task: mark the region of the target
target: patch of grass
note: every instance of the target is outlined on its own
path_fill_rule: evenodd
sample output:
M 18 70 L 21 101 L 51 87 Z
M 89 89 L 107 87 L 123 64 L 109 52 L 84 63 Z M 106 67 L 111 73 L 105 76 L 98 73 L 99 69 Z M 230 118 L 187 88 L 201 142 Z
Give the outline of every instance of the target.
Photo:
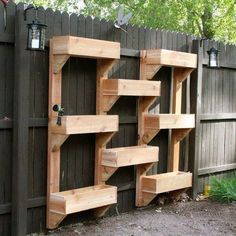
M 209 195 L 211 198 L 220 202 L 229 202 L 236 201 L 236 171 L 231 178 L 220 179 L 214 176 L 211 177 L 210 182 L 210 186 L 211 186 L 210 190 Z

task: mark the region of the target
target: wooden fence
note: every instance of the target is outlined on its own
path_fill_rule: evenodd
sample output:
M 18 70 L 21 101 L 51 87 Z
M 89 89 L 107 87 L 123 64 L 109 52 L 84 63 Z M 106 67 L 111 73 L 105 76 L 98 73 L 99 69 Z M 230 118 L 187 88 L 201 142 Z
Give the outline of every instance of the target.
M 33 13 L 29 13 L 26 23 L 23 18 L 24 8 L 22 4 L 16 5 L 10 1 L 7 7 L 7 25 L 5 30 L 3 19 L 3 6 L 0 5 L 0 177 L 0 235 L 24 235 L 28 233 L 45 231 L 45 220 L 47 157 L 47 119 L 48 89 L 48 49 L 44 52 L 33 52 L 25 50 L 27 34 L 26 24 L 33 20 Z M 69 35 L 121 42 L 121 59 L 109 75 L 114 78 L 133 79 L 139 79 L 139 49 L 162 48 L 187 52 L 192 51 L 199 54 L 199 65 L 191 79 L 191 88 L 189 79 L 185 82 L 183 92 L 183 111 L 196 113 L 196 129 L 190 134 L 190 146 L 187 140 L 183 141 L 181 152 L 181 169 L 190 169 L 194 174 L 194 194 L 203 188 L 209 173 L 217 172 L 217 175 L 223 175 L 236 168 L 236 152 L 235 148 L 236 136 L 236 64 L 231 64 L 235 61 L 236 46 L 215 45 L 221 50 L 222 69 L 212 69 L 206 67 L 207 56 L 206 52 L 215 42 L 203 42 L 203 47 L 200 47 L 200 41 L 193 41 L 192 37 L 184 34 L 144 28 L 129 25 L 125 26 L 126 33 L 115 28 L 113 22 L 81 16 L 41 9 L 38 14 L 41 22 L 48 25 L 46 33 L 47 40 L 56 35 Z M 72 58 L 68 62 L 63 70 L 63 82 L 62 101 L 66 114 L 95 114 L 95 98 L 96 60 Z M 93 185 L 94 169 L 94 147 L 95 135 L 72 135 L 62 147 L 61 160 L 61 190 Z M 136 98 L 122 97 L 112 109 L 110 114 L 119 114 L 120 118 L 119 131 L 110 142 L 109 147 L 130 146 L 135 145 L 137 141 L 137 117 Z M 108 182 L 118 186 L 118 198 L 117 211 L 122 212 L 134 209 L 135 189 L 135 167 L 120 168 Z M 155 80 L 161 81 L 162 96 L 152 109 L 152 113 L 170 113 L 171 68 L 164 68 L 156 75 Z M 151 143 L 160 147 L 159 163 L 152 168 L 152 173 L 166 172 L 167 168 L 168 144 L 168 131 L 163 129 Z M 63 224 L 75 223 L 79 220 L 91 218 L 92 213 L 89 211 L 68 216 Z M 115 206 L 109 212 L 110 216 L 116 213 Z M 191 91 L 191 100 L 189 95 Z

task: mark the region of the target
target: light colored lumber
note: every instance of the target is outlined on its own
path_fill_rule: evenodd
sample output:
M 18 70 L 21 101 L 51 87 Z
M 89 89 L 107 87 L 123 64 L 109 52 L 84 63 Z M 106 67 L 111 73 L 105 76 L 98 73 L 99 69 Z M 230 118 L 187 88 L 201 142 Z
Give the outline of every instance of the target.
M 95 183 L 99 182 L 97 183 L 102 183 L 102 184 L 106 182 L 116 171 L 119 168 L 117 167 L 112 167 L 106 166 L 102 166 L 102 165 L 101 163 L 100 172 L 101 173 L 98 173 L 99 178 L 97 182 L 95 182 Z
M 88 187 L 60 192 L 55 193 L 51 193 L 50 198 L 50 211 L 62 214 L 69 214 L 104 206 L 114 204 L 117 202 L 117 187 L 113 186 L 105 185 L 96 185 L 94 186 Z
M 108 41 L 100 40 L 85 38 L 70 36 L 55 36 L 57 37 L 53 37 L 53 53 L 54 55 L 61 54 L 67 54 L 73 56 L 81 57 L 96 58 L 110 58 L 119 59 L 120 57 L 120 43 Z
M 58 192 L 60 187 L 60 149 L 52 150 L 55 144 L 52 137 L 52 133 L 51 120 L 52 116 L 57 116 L 57 113 L 52 110 L 53 105 L 57 104 L 60 105 L 61 103 L 61 91 L 62 77 L 62 73 L 60 70 L 57 74 L 53 73 L 54 57 L 51 50 L 53 42 L 50 39 L 50 43 L 49 66 L 49 93 L 48 114 L 49 118 L 48 129 L 48 149 L 47 172 L 47 221 L 46 223 L 48 228 L 54 227 L 53 225 L 57 226 L 57 221 L 60 222 L 64 217 L 60 215 L 52 215 L 49 210 L 50 205 L 49 200 L 50 194 L 53 192 Z M 60 139 L 60 143 L 63 141 Z M 59 142 L 56 142 L 57 146 Z
M 168 161 L 168 171 L 178 171 L 179 169 L 179 160 L 180 142 L 181 140 L 186 137 L 191 130 L 191 128 L 187 128 L 185 129 L 178 129 L 172 130 L 171 141 L 170 159 Z
M 61 146 L 66 140 L 69 136 L 70 135 L 58 134 L 52 134 L 51 137 L 51 150 L 54 152 L 59 150 Z
M 52 132 L 56 134 L 68 134 L 66 135 L 75 134 L 92 133 L 109 132 L 118 131 L 118 116 L 116 115 L 82 115 L 76 116 L 78 115 L 74 115 L 72 116 L 63 116 L 61 119 L 61 124 L 60 126 L 56 124 L 57 121 L 57 117 L 53 117 L 52 120 Z
M 59 73 L 62 69 L 65 64 L 69 58 L 71 56 L 67 55 L 54 55 L 53 58 L 54 56 L 54 61 L 52 67 L 53 65 L 53 73 Z
M 190 187 L 192 186 L 192 174 L 188 172 L 168 172 L 170 173 L 166 173 L 148 176 L 143 176 L 142 179 L 142 191 L 144 192 L 153 193 L 157 194 L 171 191 Z
M 156 101 L 157 95 L 154 97 L 147 96 L 145 97 L 140 97 L 138 101 L 138 145 L 142 145 L 147 144 L 149 140 L 144 137 L 145 128 L 144 123 L 144 118 L 145 114 L 148 114 L 148 111 L 152 104 Z M 136 206 L 142 206 L 143 204 L 144 198 L 143 193 L 141 190 L 141 178 L 146 175 L 148 170 L 154 165 L 156 161 L 155 162 L 138 165 L 136 169 L 136 198 L 135 202 Z M 140 54 L 140 80 L 143 81 L 150 79 L 154 76 L 161 67 L 162 66 L 158 65 L 151 66 L 151 70 L 150 71 L 150 67 L 147 66 L 146 61 L 146 51 L 141 51 Z M 153 199 L 153 196 L 149 197 L 148 199 Z M 152 81 L 148 81 L 146 82 L 150 82 Z
M 143 146 L 138 146 L 124 147 L 118 148 L 106 149 L 102 150 L 102 165 L 112 167 L 120 167 L 133 165 L 137 165 L 146 163 L 157 162 L 158 160 L 158 154 L 159 148 L 157 147 L 142 145 Z
M 109 79 L 103 81 L 103 95 L 108 95 L 129 96 L 160 96 L 160 92 L 161 84 L 159 81 L 154 81 L 136 80 L 116 79 Z
M 107 133 L 102 133 L 96 134 L 95 153 L 95 171 L 94 180 L 95 184 L 104 184 L 106 180 L 108 180 L 111 176 L 116 170 L 117 168 L 104 167 L 101 163 L 102 159 L 102 150 L 104 150 L 105 149 L 107 144 L 111 139 L 115 133 L 116 132 L 109 132 Z
M 195 54 L 182 52 L 169 50 L 163 49 L 148 49 L 150 50 L 146 50 L 146 56 L 145 60 L 146 64 L 152 64 L 150 65 L 157 64 L 165 66 L 178 67 L 196 68 L 197 66 L 197 55 Z
M 115 95 L 107 96 L 103 96 L 103 82 L 107 80 L 108 80 L 108 73 L 109 71 L 113 66 L 116 62 L 116 60 L 112 59 L 100 59 L 98 60 L 97 61 L 97 70 L 96 89 L 96 114 L 99 115 L 106 114 L 111 108 L 115 103 L 118 100 L 119 96 Z
M 113 107 L 116 102 L 120 97 L 121 96 L 113 95 L 105 95 L 107 96 L 103 96 L 101 100 L 102 110 L 105 114 L 106 113 Z
M 49 224 L 47 226 L 48 229 L 54 229 L 58 227 L 59 225 L 63 220 L 66 216 L 65 214 L 58 214 L 60 213 L 50 212 L 50 210 L 48 214 L 49 220 L 48 219 Z
M 161 68 L 163 66 L 159 65 L 147 65 L 146 62 L 146 50 L 141 50 L 140 53 L 140 80 L 151 80 Z
M 191 114 L 182 114 L 178 115 L 174 114 L 161 114 L 157 115 L 149 114 L 144 114 L 144 131 L 143 136 L 140 138 L 146 143 L 150 142 L 158 133 L 161 129 L 177 129 L 190 128 L 194 128 L 195 126 L 195 115 Z
M 109 210 L 110 206 L 109 204 L 108 206 L 104 206 L 97 208 L 94 209 L 94 217 L 99 218 L 105 215 L 105 213 Z
M 144 117 L 144 125 L 145 129 L 177 129 L 190 128 L 194 128 L 195 126 L 195 115 L 193 114 L 160 114 L 156 115 L 150 114 L 145 114 Z

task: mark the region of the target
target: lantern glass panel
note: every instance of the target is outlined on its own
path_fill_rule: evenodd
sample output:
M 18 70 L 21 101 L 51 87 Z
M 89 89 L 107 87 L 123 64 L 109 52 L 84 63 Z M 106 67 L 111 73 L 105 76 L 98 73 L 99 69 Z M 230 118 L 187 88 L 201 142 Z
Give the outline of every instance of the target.
M 211 67 L 217 67 L 218 66 L 217 63 L 217 56 L 215 52 L 213 52 L 208 56 L 210 56 L 209 65 Z
M 31 44 L 31 48 L 33 49 L 37 49 L 41 47 L 39 47 L 40 45 L 40 28 L 36 25 L 32 25 L 31 36 L 32 37 Z

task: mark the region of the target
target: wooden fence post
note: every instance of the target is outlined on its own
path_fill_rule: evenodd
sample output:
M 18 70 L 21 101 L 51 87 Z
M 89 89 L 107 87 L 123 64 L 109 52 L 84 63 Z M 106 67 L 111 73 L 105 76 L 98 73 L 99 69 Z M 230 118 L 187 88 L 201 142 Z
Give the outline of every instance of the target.
M 200 122 L 199 114 L 201 114 L 201 103 L 202 93 L 201 95 L 202 87 L 202 68 L 203 52 L 203 48 L 202 41 L 200 40 L 193 40 L 192 52 L 198 54 L 198 65 L 197 69 L 193 72 L 190 84 L 190 102 L 191 106 L 190 109 L 190 113 L 195 113 L 195 129 L 192 130 L 190 134 L 189 159 L 189 169 L 192 173 L 193 174 L 193 178 L 191 196 L 192 198 L 196 198 L 198 191 L 198 160 L 199 156 L 198 154 L 199 150 L 198 146 L 199 142 Z
M 30 73 L 29 52 L 25 50 L 27 39 L 27 34 L 26 23 L 23 16 L 24 9 L 23 4 L 19 4 L 16 9 L 15 40 L 15 66 L 14 89 L 14 107 L 13 138 L 13 163 L 12 186 L 12 220 L 11 235 L 18 236 L 26 235 L 27 231 L 27 207 L 28 185 L 28 130 L 29 108 L 29 81 Z

